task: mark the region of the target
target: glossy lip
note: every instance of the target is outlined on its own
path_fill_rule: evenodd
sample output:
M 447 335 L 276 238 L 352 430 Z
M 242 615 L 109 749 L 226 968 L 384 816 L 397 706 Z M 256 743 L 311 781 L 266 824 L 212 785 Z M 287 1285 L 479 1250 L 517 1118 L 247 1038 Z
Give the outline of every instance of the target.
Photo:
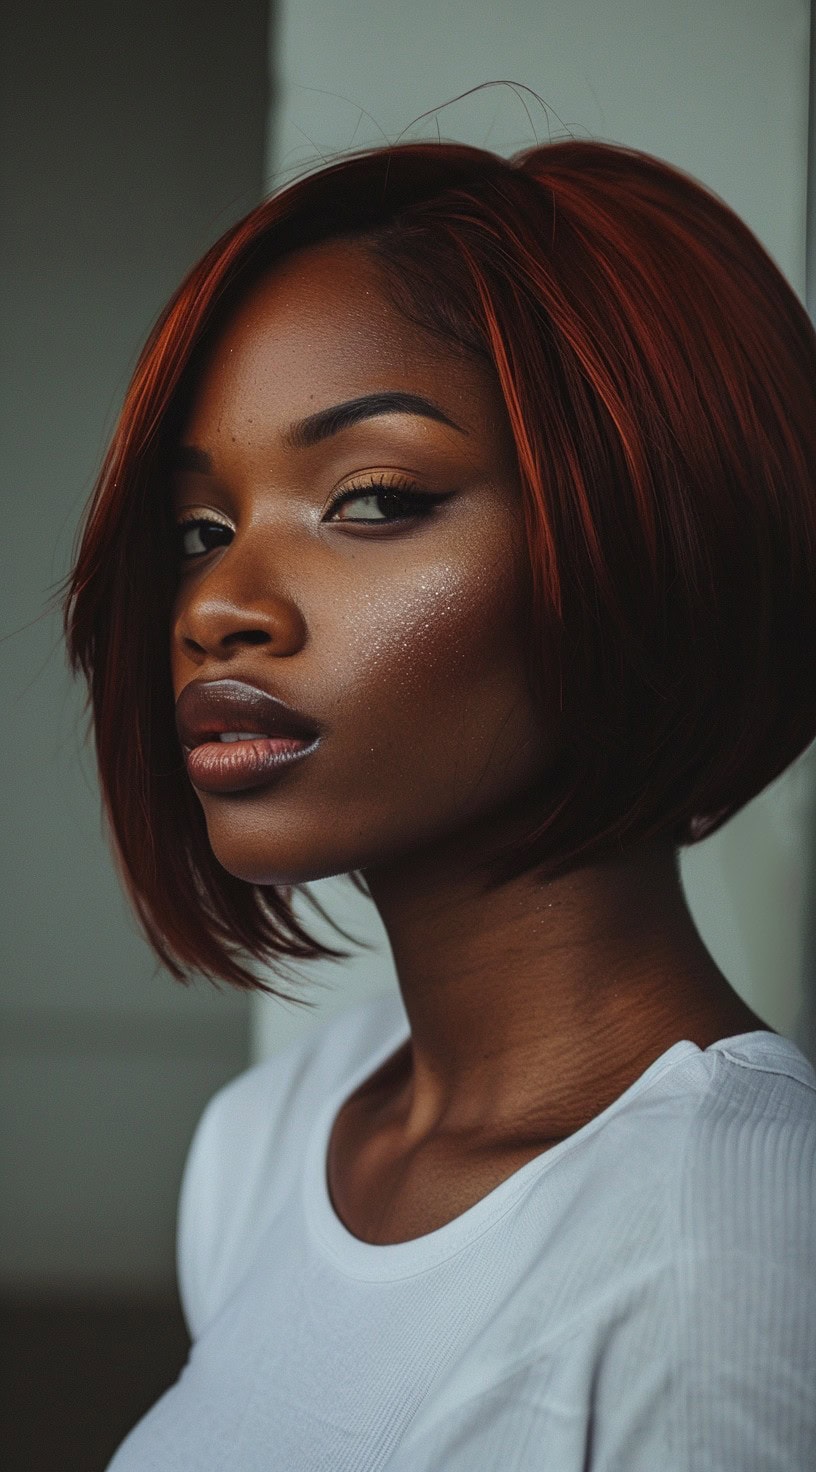
M 290 707 L 259 685 L 234 677 L 212 680 L 197 680 L 189 682 L 178 695 L 175 708 L 176 729 L 186 755 L 194 748 L 223 732 L 256 731 L 260 736 L 283 737 L 310 740 L 322 734 L 322 725 L 313 718 Z
M 260 737 L 256 740 L 246 740 L 233 743 L 205 742 L 184 754 L 189 777 L 195 787 L 205 792 L 216 793 L 244 792 L 266 785 L 279 770 L 300 760 L 316 749 L 320 742 L 320 736 L 313 740 L 285 738 L 270 739 Z

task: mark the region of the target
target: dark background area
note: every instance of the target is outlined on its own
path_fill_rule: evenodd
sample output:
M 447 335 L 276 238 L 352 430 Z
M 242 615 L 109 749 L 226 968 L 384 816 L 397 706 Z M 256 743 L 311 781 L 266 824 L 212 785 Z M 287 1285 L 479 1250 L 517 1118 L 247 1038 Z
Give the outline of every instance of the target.
M 175 1288 L 174 1233 L 180 1174 L 194 1125 L 208 1097 L 249 1062 L 249 999 L 201 984 L 185 990 L 160 971 L 126 908 L 100 826 L 96 775 L 90 752 L 79 772 L 84 690 L 70 686 L 57 619 L 42 617 L 46 601 L 69 568 L 72 540 L 143 340 L 168 295 L 209 244 L 262 197 L 268 106 L 269 6 L 266 0 L 77 1 L 36 0 L 4 7 L 0 20 L 2 377 L 4 609 L 0 657 L 5 706 L 30 766 L 4 770 L 2 803 L 8 850 L 3 887 L 29 918 L 30 953 L 5 951 L 0 1006 L 3 1105 L 0 1147 L 2 1220 L 0 1464 L 6 1472 L 101 1472 L 132 1426 L 179 1375 L 189 1344 Z M 52 803 L 46 832 L 31 790 L 31 769 Z
M 49 1301 L 5 1298 L 0 1307 L 0 1332 L 2 1336 L 2 1455 L 5 1472 L 52 1472 L 88 1472 L 105 1467 L 126 1435 L 178 1376 L 189 1350 L 189 1339 L 177 1299 L 166 1296 L 152 1302 L 147 1298 Z

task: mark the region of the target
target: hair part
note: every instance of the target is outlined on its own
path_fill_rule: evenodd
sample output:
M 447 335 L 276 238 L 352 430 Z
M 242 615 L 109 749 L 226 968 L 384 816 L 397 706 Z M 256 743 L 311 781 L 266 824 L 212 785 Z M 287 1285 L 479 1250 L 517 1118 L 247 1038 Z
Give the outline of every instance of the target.
M 201 806 L 186 776 L 176 735 L 169 661 L 155 658 L 167 645 L 175 572 L 163 466 L 211 347 L 251 284 L 298 249 L 330 240 L 357 239 L 378 263 L 394 304 L 406 319 L 489 366 L 500 384 L 517 453 L 530 577 L 527 670 L 541 722 L 560 733 L 560 753 L 537 790 L 518 795 L 520 825 L 534 802 L 544 819 L 480 867 L 488 891 L 528 872 L 545 881 L 649 843 L 690 846 L 716 831 L 801 755 L 816 736 L 816 391 L 816 333 L 802 304 L 760 242 L 724 201 L 675 166 L 636 150 L 594 141 L 566 140 L 526 150 L 509 160 L 460 143 L 407 143 L 351 153 L 283 187 L 223 234 L 188 275 L 165 308 L 142 351 L 86 513 L 62 611 L 70 669 L 86 678 L 105 815 L 121 877 L 155 955 L 179 982 L 190 972 L 294 1001 L 240 964 L 243 954 L 286 976 L 285 958 L 347 959 L 350 953 L 320 944 L 294 918 L 291 886 L 255 886 L 230 875 L 212 854 Z

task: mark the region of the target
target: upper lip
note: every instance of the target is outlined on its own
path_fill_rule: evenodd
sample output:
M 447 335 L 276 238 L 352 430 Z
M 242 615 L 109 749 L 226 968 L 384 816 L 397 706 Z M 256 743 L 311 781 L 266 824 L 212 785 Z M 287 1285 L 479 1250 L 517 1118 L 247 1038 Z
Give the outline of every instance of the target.
M 292 708 L 258 685 L 236 678 L 190 681 L 181 691 L 176 702 L 175 713 L 177 732 L 186 751 L 212 737 L 225 732 L 253 731 L 270 736 L 313 737 L 319 735 L 322 727 L 314 719 Z

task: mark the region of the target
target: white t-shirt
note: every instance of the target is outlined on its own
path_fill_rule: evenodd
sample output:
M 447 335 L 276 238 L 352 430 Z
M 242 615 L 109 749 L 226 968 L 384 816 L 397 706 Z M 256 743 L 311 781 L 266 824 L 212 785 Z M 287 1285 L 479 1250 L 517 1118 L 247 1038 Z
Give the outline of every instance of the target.
M 180 1199 L 178 1268 L 183 1307 L 194 1343 L 181 1376 L 126 1438 L 108 1472 L 559 1472 L 808 1472 L 816 1466 L 816 1072 L 793 1041 L 760 1030 L 700 1047 L 687 1039 L 670 1046 L 617 1100 L 574 1134 L 527 1163 L 454 1220 L 414 1240 L 388 1245 L 366 1244 L 348 1231 L 334 1211 L 326 1181 L 326 1150 L 332 1124 L 343 1102 L 410 1034 L 401 998 L 397 991 L 342 1012 L 218 1091 L 202 1115 L 188 1157 Z

